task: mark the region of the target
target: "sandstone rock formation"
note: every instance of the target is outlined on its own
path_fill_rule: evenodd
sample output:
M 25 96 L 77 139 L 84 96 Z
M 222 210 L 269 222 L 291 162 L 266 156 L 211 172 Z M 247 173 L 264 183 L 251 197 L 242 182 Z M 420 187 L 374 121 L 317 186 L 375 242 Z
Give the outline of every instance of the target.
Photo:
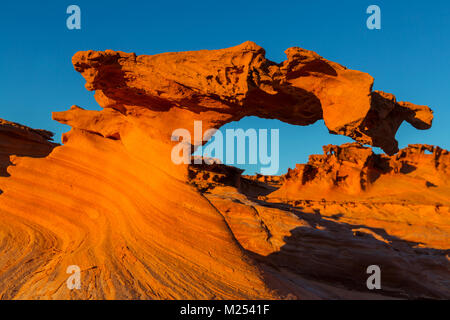
M 449 296 L 450 272 L 450 191 L 449 152 L 438 147 L 422 145 L 412 145 L 392 157 L 374 154 L 371 149 L 354 143 L 340 146 L 324 146 L 325 155 L 312 155 L 308 164 L 299 165 L 282 177 L 244 176 L 234 168 L 222 165 L 206 166 L 193 165 L 190 169 L 191 183 L 196 186 L 224 216 L 237 239 L 261 265 L 269 279 L 277 279 L 278 290 L 286 295 L 301 297 L 341 297 L 334 291 L 320 286 L 326 283 L 335 287 L 363 291 L 365 272 L 360 266 L 379 265 L 383 271 L 383 294 L 401 298 L 445 298 Z M 302 291 L 308 281 L 319 281 L 320 285 L 314 285 L 316 295 Z
M 433 148 L 433 159 L 426 160 L 419 147 L 403 151 L 393 158 L 373 155 L 370 150 L 356 145 L 339 149 L 339 156 L 321 158 L 332 172 L 312 176 L 301 168 L 283 177 L 242 178 L 240 170 L 217 164 L 199 167 L 173 164 L 170 159 L 172 131 L 177 128 L 192 130 L 194 120 L 202 120 L 204 131 L 250 115 L 281 120 L 292 124 L 307 125 L 323 118 L 330 132 L 349 136 L 359 142 L 381 147 L 390 155 L 398 151 L 395 133 L 404 119 L 419 129 L 430 128 L 433 112 L 427 107 L 396 101 L 393 95 L 372 91 L 373 80 L 368 74 L 348 69 L 304 49 L 292 48 L 285 51 L 289 59 L 279 65 L 266 59 L 262 48 L 250 42 L 228 49 L 140 56 L 121 52 L 78 52 L 73 58 L 74 68 L 85 77 L 87 89 L 96 91 L 95 98 L 104 109 L 100 111 L 85 110 L 75 105 L 67 111 L 53 113 L 54 119 L 73 128 L 63 135 L 61 147 L 51 143 L 51 133 L 5 122 L 0 125 L 1 164 L 8 174 L 0 174 L 0 299 L 149 299 L 342 298 L 449 298 L 448 239 L 448 191 L 445 177 L 433 177 L 434 172 L 447 172 L 447 152 Z M 402 175 L 416 165 L 423 180 L 419 190 L 429 190 L 424 199 L 411 199 L 406 203 L 396 195 L 386 203 L 378 201 L 385 198 L 384 188 L 401 185 L 406 196 L 411 188 Z M 377 292 L 367 291 L 365 268 L 370 264 L 382 264 L 384 289 Z M 82 270 L 81 290 L 69 290 L 65 284 L 69 265 L 78 265 Z M 322 197 L 330 197 L 330 202 L 305 198 L 302 190 L 317 181 L 329 189 Z M 370 159 L 383 165 L 400 164 L 389 173 L 369 167 Z M 353 198 L 337 197 L 326 182 L 329 177 L 335 177 L 338 191 Z M 371 191 L 380 195 L 375 205 L 365 195 Z M 194 137 L 193 147 L 205 143 L 201 137 Z
M 0 176 L 7 176 L 6 168 L 13 163 L 11 161 L 11 156 L 12 156 L 46 157 L 57 144 L 52 142 L 53 133 L 45 130 L 37 130 L 12 122 L 0 119 Z
M 317 199 L 326 194 L 328 199 L 332 193 L 343 196 L 354 195 L 360 198 L 363 191 L 368 195 L 380 177 L 388 175 L 390 179 L 398 181 L 407 177 L 412 180 L 412 184 L 419 186 L 423 189 L 449 185 L 448 180 L 450 176 L 450 156 L 449 152 L 438 147 L 426 145 L 410 145 L 393 156 L 375 154 L 371 148 L 362 146 L 356 143 L 339 146 L 329 145 L 323 147 L 324 155 L 311 155 L 307 164 L 298 164 L 294 170 L 289 169 L 287 174 L 282 177 L 283 185 L 273 196 L 277 196 L 282 194 L 296 198 L 299 193 L 306 194 L 315 194 Z M 399 190 L 393 189 L 390 193 L 395 195 Z M 412 190 L 408 190 L 410 196 Z
M 220 127 L 226 123 L 251 115 L 264 118 L 277 119 L 294 125 L 309 125 L 323 118 L 331 133 L 347 135 L 362 143 L 380 147 L 391 155 L 399 150 L 394 135 L 404 119 L 418 129 L 430 128 L 433 118 L 432 111 L 427 107 L 404 102 L 397 102 L 394 95 L 372 90 L 373 78 L 365 73 L 348 69 L 343 66 L 325 59 L 314 52 L 299 48 L 286 49 L 287 60 L 279 65 L 266 59 L 264 49 L 251 42 L 246 42 L 238 46 L 219 50 L 159 54 L 148 56 L 107 50 L 103 52 L 92 51 L 78 52 L 72 59 L 75 69 L 85 77 L 87 90 L 95 90 L 96 101 L 104 108 L 112 108 L 125 115 L 141 115 L 144 108 L 150 117 L 157 117 L 167 125 L 154 135 L 166 137 L 176 128 L 191 128 L 194 120 L 202 120 L 206 129 Z M 68 124 L 78 127 L 83 124 L 69 120 Z M 201 144 L 201 140 L 194 143 Z

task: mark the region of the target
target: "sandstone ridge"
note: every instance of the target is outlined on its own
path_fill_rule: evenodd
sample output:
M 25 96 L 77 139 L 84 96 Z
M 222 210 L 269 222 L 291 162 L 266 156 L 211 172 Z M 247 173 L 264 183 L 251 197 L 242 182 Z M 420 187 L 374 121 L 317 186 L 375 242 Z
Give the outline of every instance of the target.
M 450 218 L 449 151 L 429 145 L 411 145 L 394 156 L 373 153 L 372 149 L 355 144 L 346 144 L 341 146 L 324 145 L 324 155 L 311 155 L 308 164 L 299 164 L 283 176 L 242 176 L 240 170 L 223 165 L 191 165 L 189 177 L 191 184 L 195 185 L 224 216 L 237 239 L 261 264 L 269 278 L 277 280 L 280 292 L 302 296 L 301 287 L 297 287 L 291 282 L 304 283 L 305 279 L 361 290 L 365 275 L 360 265 L 371 265 L 376 261 L 383 271 L 384 288 L 381 292 L 386 295 L 403 298 L 448 297 L 450 293 L 447 288 L 450 281 Z
M 431 127 L 433 115 L 428 107 L 397 101 L 393 95 L 372 90 L 373 78 L 366 73 L 350 70 L 305 49 L 291 48 L 286 51 L 287 60 L 279 64 L 267 60 L 263 49 L 250 41 L 233 48 L 141 56 L 108 50 L 79 52 L 73 58 L 74 67 L 86 80 L 86 89 L 95 91 L 95 98 L 104 110 L 92 111 L 73 105 L 68 111 L 54 112 L 52 118 L 73 128 L 62 136 L 62 146 L 51 142 L 51 133 L 4 121 L 0 122 L 0 236 L 0 299 L 320 299 L 449 298 L 449 219 L 448 152 L 437 147 L 413 146 L 394 155 L 398 150 L 395 133 L 404 120 L 420 130 Z M 175 165 L 169 157 L 175 142 L 170 139 L 174 129 L 183 128 L 193 132 L 193 121 L 202 119 L 204 131 L 250 115 L 278 120 L 297 125 L 308 125 L 322 119 L 331 133 L 346 135 L 361 143 L 383 148 L 388 155 L 375 155 L 371 149 L 355 144 L 325 148 L 325 155 L 311 157 L 310 162 L 280 177 L 244 177 L 241 170 L 218 164 L 197 166 Z M 366 267 L 378 263 L 383 271 L 383 289 L 375 292 L 366 288 Z M 68 290 L 66 268 L 72 265 L 80 266 L 82 278 L 80 290 Z M 194 147 L 207 142 L 196 136 L 192 142 Z
M 287 174 L 283 176 L 283 184 L 278 193 L 282 193 L 290 189 L 297 188 L 296 192 L 300 193 L 308 187 L 322 189 L 322 195 L 332 191 L 358 195 L 364 192 L 369 192 L 380 177 L 387 175 L 391 178 L 401 179 L 402 176 L 418 179 L 416 184 L 426 188 L 448 185 L 448 179 L 450 175 L 450 155 L 448 151 L 435 146 L 415 144 L 409 146 L 393 156 L 388 156 L 384 154 L 375 154 L 370 147 L 365 147 L 355 143 L 339 146 L 329 145 L 323 147 L 324 155 L 311 155 L 307 164 L 298 164 L 294 170 L 289 169 Z

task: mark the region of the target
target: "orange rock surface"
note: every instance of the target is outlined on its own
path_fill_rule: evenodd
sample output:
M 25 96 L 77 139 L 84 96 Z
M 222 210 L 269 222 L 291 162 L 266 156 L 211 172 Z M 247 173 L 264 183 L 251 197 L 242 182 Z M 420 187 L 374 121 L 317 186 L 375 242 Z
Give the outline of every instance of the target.
M 264 269 L 268 278 L 278 280 L 278 291 L 298 297 L 309 296 L 303 291 L 305 278 L 327 284 L 363 292 L 366 275 L 361 266 L 379 265 L 383 271 L 383 295 L 403 298 L 448 298 L 450 294 L 450 184 L 450 153 L 438 147 L 423 145 L 411 145 L 394 156 L 378 155 L 373 153 L 371 149 L 354 143 L 340 146 L 324 146 L 325 155 L 312 155 L 308 164 L 300 165 L 281 177 L 243 176 L 235 168 L 222 165 L 193 165 L 190 169 L 190 180 L 224 216 L 237 240 L 248 250 Z M 326 293 L 316 290 L 314 298 L 343 298 L 332 289 Z
M 371 148 L 362 146 L 356 143 L 339 146 L 328 145 L 323 147 L 324 155 L 311 155 L 307 164 L 298 164 L 294 170 L 289 169 L 287 174 L 282 177 L 283 185 L 270 197 L 296 198 L 301 193 L 303 197 L 310 194 L 312 198 L 320 200 L 322 196 L 329 200 L 333 197 L 338 198 L 361 198 L 379 194 L 386 198 L 389 194 L 400 198 L 403 193 L 405 198 L 411 197 L 413 193 L 419 193 L 425 201 L 428 191 L 433 191 L 429 201 L 436 201 L 435 190 L 445 189 L 450 185 L 448 181 L 450 177 L 450 155 L 448 151 L 435 146 L 425 145 L 410 145 L 393 156 L 375 154 Z M 378 187 L 382 184 L 389 184 L 388 179 L 393 183 L 402 181 L 406 190 L 399 188 L 393 188 L 385 195 Z M 404 180 L 409 179 L 411 187 Z M 417 186 L 416 190 L 412 189 L 412 185 Z M 445 196 L 442 201 L 447 202 Z
M 373 79 L 368 74 L 347 69 L 308 50 L 293 47 L 286 51 L 288 60 L 279 65 L 266 59 L 262 48 L 251 42 L 227 49 L 139 56 L 121 52 L 78 52 L 73 58 L 74 68 L 85 77 L 87 90 L 95 90 L 95 98 L 104 110 L 92 111 L 75 106 L 67 111 L 53 113 L 52 118 L 73 128 L 63 135 L 61 147 L 49 141 L 51 133 L 0 121 L 0 160 L 4 173 L 0 175 L 0 299 L 269 299 L 290 298 L 306 299 L 355 298 L 449 298 L 449 191 L 444 174 L 448 174 L 448 151 L 433 148 L 432 155 L 422 153 L 423 146 L 412 147 L 393 156 L 377 156 L 369 149 L 353 145 L 326 149 L 338 154 L 320 157 L 307 165 L 319 173 L 313 176 L 302 166 L 282 177 L 242 177 L 240 170 L 217 164 L 198 166 L 175 165 L 171 161 L 172 131 L 177 128 L 193 129 L 194 120 L 203 120 L 203 131 L 252 115 L 307 126 L 322 118 L 331 133 L 344 134 L 362 143 L 381 147 L 390 155 L 398 151 L 395 133 L 404 120 L 420 130 L 430 128 L 433 116 L 429 108 L 395 100 L 393 95 L 372 91 Z M 370 264 L 380 264 L 383 272 L 383 290 L 367 291 L 365 270 Z M 66 268 L 76 264 L 82 269 L 81 290 L 68 290 Z M 196 138 L 194 147 L 206 142 Z
M 1 119 L 0 120 L 0 176 L 8 176 L 6 168 L 13 163 L 10 161 L 16 156 L 44 157 L 50 153 L 53 148 L 58 145 L 48 140 L 52 140 L 53 133 L 45 130 L 35 130 L 19 124 Z
M 287 60 L 279 65 L 266 59 L 264 49 L 252 42 L 246 42 L 238 46 L 226 49 L 136 56 L 132 53 L 117 52 L 109 50 L 103 52 L 93 51 L 78 52 L 72 59 L 75 69 L 85 77 L 87 90 L 95 90 L 96 101 L 104 108 L 112 108 L 129 117 L 145 115 L 152 118 L 157 117 L 158 121 L 147 121 L 154 129 L 149 132 L 159 139 L 169 137 L 175 128 L 192 128 L 194 120 L 203 120 L 204 131 L 210 128 L 218 128 L 227 123 L 248 116 L 276 119 L 295 125 L 309 125 L 322 118 L 331 133 L 347 135 L 360 142 L 383 148 L 390 155 L 398 151 L 395 134 L 404 119 L 418 129 L 429 129 L 434 115 L 428 107 L 415 105 L 407 102 L 397 102 L 394 95 L 372 90 L 373 78 L 366 73 L 348 69 L 341 65 L 324 59 L 314 52 L 296 47 L 286 50 Z M 78 128 L 87 124 L 72 120 L 65 120 L 63 115 L 56 119 Z M 154 123 L 165 123 L 162 128 Z M 93 123 L 88 121 L 91 131 Z

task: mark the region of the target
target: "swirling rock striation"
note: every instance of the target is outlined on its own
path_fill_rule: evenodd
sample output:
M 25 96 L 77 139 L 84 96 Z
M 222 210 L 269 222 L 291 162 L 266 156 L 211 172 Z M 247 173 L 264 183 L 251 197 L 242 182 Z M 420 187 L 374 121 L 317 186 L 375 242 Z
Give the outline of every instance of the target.
M 233 48 L 141 56 L 108 50 L 79 52 L 73 58 L 74 67 L 86 80 L 86 89 L 95 91 L 95 98 L 104 110 L 94 112 L 74 105 L 67 111 L 53 113 L 52 118 L 73 128 L 63 135 L 61 146 L 51 143 L 51 133 L 6 122 L 0 123 L 1 160 L 4 171 L 0 178 L 0 299 L 172 299 L 337 298 L 448 297 L 448 228 L 447 202 L 432 206 L 429 199 L 448 199 L 448 190 L 432 179 L 424 201 L 411 200 L 405 216 L 392 214 L 398 204 L 374 210 L 370 204 L 357 203 L 352 199 L 339 199 L 331 206 L 305 198 L 295 187 L 293 197 L 282 193 L 285 178 L 259 177 L 255 180 L 242 178 L 239 170 L 218 165 L 196 168 L 171 163 L 170 153 L 175 142 L 170 140 L 173 130 L 181 127 L 192 131 L 195 120 L 202 120 L 204 131 L 251 115 L 279 120 L 296 125 L 309 125 L 323 118 L 330 132 L 349 136 L 362 143 L 382 147 L 389 155 L 398 151 L 395 133 L 402 122 L 407 121 L 420 130 L 431 127 L 432 113 L 428 107 L 397 101 L 393 95 L 372 91 L 373 79 L 368 74 L 348 69 L 307 50 L 295 48 L 286 50 L 288 60 L 279 64 L 267 60 L 263 49 L 250 41 Z M 384 291 L 370 293 L 365 286 L 365 267 L 378 262 L 384 265 L 387 287 Z M 66 286 L 67 266 L 76 265 L 81 268 L 81 289 L 72 291 Z M 202 138 L 194 137 L 193 147 L 205 143 Z M 354 164 L 359 169 L 368 150 Z M 417 279 L 417 273 L 427 278 L 426 284 Z M 412 263 L 418 266 L 402 275 Z M 381 182 L 386 175 L 381 175 L 373 188 Z M 418 155 L 405 158 L 420 160 Z

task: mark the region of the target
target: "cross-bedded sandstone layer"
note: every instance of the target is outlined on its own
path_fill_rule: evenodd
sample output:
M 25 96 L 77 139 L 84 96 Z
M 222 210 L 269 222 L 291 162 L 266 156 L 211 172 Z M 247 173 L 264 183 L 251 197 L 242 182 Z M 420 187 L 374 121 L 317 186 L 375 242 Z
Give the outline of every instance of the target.
M 273 298 L 317 298 L 448 297 L 448 190 L 431 169 L 434 161 L 423 161 L 413 151 L 399 152 L 397 164 L 405 163 L 371 181 L 356 171 L 365 172 L 363 161 L 375 156 L 361 146 L 337 147 L 338 155 L 323 160 L 333 173 L 310 176 L 299 169 L 282 177 L 258 177 L 264 182 L 241 178 L 239 170 L 218 165 L 196 168 L 172 164 L 170 157 L 172 131 L 177 128 L 193 129 L 193 120 L 203 120 L 203 129 L 215 128 L 250 115 L 281 120 L 292 124 L 307 125 L 323 118 L 330 132 L 349 136 L 359 142 L 381 147 L 390 155 L 398 151 L 395 133 L 402 122 L 407 121 L 420 130 L 431 127 L 432 111 L 427 107 L 396 101 L 393 95 L 372 91 L 373 80 L 368 74 L 347 69 L 308 50 L 293 48 L 287 50 L 287 61 L 277 64 L 266 59 L 262 48 L 250 41 L 233 48 L 141 56 L 120 52 L 79 52 L 73 58 L 74 68 L 85 77 L 87 89 L 92 90 L 103 111 L 92 111 L 73 106 L 70 110 L 53 114 L 54 119 L 73 128 L 63 136 L 61 146 L 51 143 L 51 133 L 5 122 L 0 122 L 1 163 L 6 173 L 0 176 L 0 298 L 82 299 Z M 369 292 L 365 286 L 367 264 L 382 264 L 386 286 L 381 292 Z M 382 204 L 386 188 L 404 191 L 402 195 L 426 190 L 425 199 L 409 198 L 406 210 L 397 194 Z M 66 268 L 77 264 L 82 270 L 81 290 L 68 290 Z M 317 179 L 325 201 L 304 197 Z M 352 147 L 361 151 L 353 162 L 345 156 Z M 380 156 L 380 162 L 390 166 L 392 157 Z M 374 204 L 366 195 L 371 192 L 380 196 Z M 194 146 L 204 143 L 201 138 L 191 142 Z M 417 170 L 406 173 L 417 163 Z M 416 172 L 423 180 L 412 177 Z

